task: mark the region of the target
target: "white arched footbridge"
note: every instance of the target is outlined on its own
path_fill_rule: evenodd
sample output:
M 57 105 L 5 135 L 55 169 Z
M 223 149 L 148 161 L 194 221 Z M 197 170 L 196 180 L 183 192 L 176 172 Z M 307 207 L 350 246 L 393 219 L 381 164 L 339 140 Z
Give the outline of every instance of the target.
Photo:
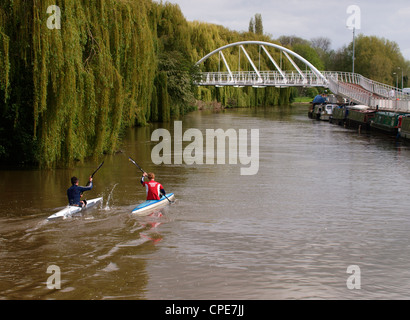
M 271 86 L 282 88 L 293 86 L 314 87 L 322 87 L 327 88 L 335 94 L 355 103 L 362 104 L 383 110 L 389 110 L 401 112 L 410 112 L 410 97 L 400 89 L 368 79 L 356 73 L 328 71 L 319 71 L 314 65 L 298 54 L 282 46 L 272 43 L 260 41 L 242 41 L 223 46 L 211 52 L 198 61 L 195 65 L 199 66 L 210 57 L 218 54 L 218 71 L 208 72 L 201 72 L 196 84 L 202 86 L 233 86 L 237 87 L 250 86 L 257 88 L 262 88 Z M 238 47 L 238 65 L 235 69 L 228 64 L 223 51 L 233 47 Z M 244 46 L 254 45 L 258 46 L 259 61 L 258 67 Z M 260 70 L 260 61 L 261 55 L 265 55 L 273 66 L 270 70 Z M 240 68 L 241 52 L 251 66 L 252 71 L 245 71 Z M 281 58 L 279 63 L 273 58 L 268 49 L 279 50 Z M 288 61 L 287 65 L 293 66 L 293 70 L 282 70 L 282 57 Z M 221 71 L 224 65 L 226 71 Z M 295 61 L 299 61 L 299 65 Z

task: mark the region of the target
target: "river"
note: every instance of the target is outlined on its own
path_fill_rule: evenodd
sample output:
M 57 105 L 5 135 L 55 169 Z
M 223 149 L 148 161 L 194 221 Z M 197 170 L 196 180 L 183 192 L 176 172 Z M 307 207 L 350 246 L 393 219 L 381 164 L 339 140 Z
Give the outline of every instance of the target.
M 0 170 L 0 299 L 306 299 L 410 299 L 410 199 L 408 195 L 410 172 L 410 148 L 392 138 L 378 133 L 363 133 L 307 118 L 307 105 L 295 105 L 291 107 L 228 110 L 221 112 L 194 111 L 183 118 L 183 132 L 190 128 L 199 129 L 205 135 L 206 129 L 235 129 L 259 130 L 258 172 L 253 175 L 241 175 L 242 164 L 186 164 L 152 164 L 151 151 L 159 142 L 151 141 L 151 133 L 158 128 L 165 128 L 173 135 L 174 122 L 127 130 L 121 152 L 85 162 L 72 169 L 40 170 Z M 81 216 L 55 221 L 46 221 L 47 217 L 65 206 L 70 176 L 77 175 L 83 184 L 103 159 L 105 164 L 94 177 L 94 189 L 85 193 L 87 198 L 104 197 L 103 203 L 84 212 Z M 177 201 L 154 216 L 137 217 L 130 214 L 131 210 L 145 199 L 145 191 L 139 183 L 141 172 L 127 160 L 130 155 L 145 171 L 154 171 L 167 192 L 175 192 Z

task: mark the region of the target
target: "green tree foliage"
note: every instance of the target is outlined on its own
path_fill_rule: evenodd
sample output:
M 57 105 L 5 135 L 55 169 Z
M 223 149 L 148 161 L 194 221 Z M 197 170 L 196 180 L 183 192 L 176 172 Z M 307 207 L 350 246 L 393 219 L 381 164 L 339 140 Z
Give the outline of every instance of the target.
M 405 60 L 397 43 L 386 39 L 374 36 L 365 36 L 361 34 L 355 39 L 355 72 L 373 80 L 395 86 L 397 78 L 394 73 L 399 74 L 399 87 L 401 83 L 401 73 L 403 70 L 404 85 L 406 88 L 410 62 Z M 353 41 L 348 46 L 344 46 L 338 50 L 331 53 L 330 63 L 328 63 L 329 70 L 345 71 L 352 72 Z
M 330 66 L 332 61 L 334 51 L 331 48 L 331 41 L 329 38 L 323 37 L 319 37 L 311 39 L 310 44 L 313 49 L 315 49 L 316 52 L 323 64 L 324 68 L 324 70 L 330 70 Z
M 184 111 L 188 109 L 190 105 L 194 103 L 194 98 L 192 84 L 192 80 L 193 68 L 190 61 L 186 59 L 180 51 L 172 51 L 160 55 L 159 60 L 159 71 L 165 75 L 167 79 L 167 91 L 172 102 L 171 108 L 174 115 L 184 114 Z
M 295 36 L 280 36 L 278 39 L 279 43 L 283 46 L 290 47 L 290 48 L 294 46 L 299 44 L 306 45 L 310 46 L 311 45 L 309 41 L 305 39 Z
M 253 33 L 255 33 L 255 24 L 253 16 L 250 20 L 248 30 L 248 32 Z
M 359 35 L 356 40 L 355 58 L 355 72 L 364 75 L 369 78 L 381 82 L 396 85 L 396 77 L 394 77 L 393 73 L 398 71 L 398 67 L 404 67 L 405 61 L 401 53 L 397 43 L 381 38 L 373 36 L 367 37 L 368 36 Z M 352 51 L 349 46 L 348 54 Z
M 252 16 L 249 23 L 248 32 L 257 34 L 258 35 L 263 35 L 263 25 L 262 18 L 261 14 L 257 13 L 253 18 Z
M 255 33 L 259 35 L 263 35 L 263 25 L 262 18 L 261 14 L 257 13 L 256 15 L 255 13 Z
M 293 51 L 297 53 L 303 57 L 311 63 L 318 69 L 320 70 L 324 70 L 325 68 L 324 64 L 318 53 L 314 48 L 307 44 L 299 43 L 297 43 L 292 47 Z M 300 65 L 301 68 L 305 65 Z

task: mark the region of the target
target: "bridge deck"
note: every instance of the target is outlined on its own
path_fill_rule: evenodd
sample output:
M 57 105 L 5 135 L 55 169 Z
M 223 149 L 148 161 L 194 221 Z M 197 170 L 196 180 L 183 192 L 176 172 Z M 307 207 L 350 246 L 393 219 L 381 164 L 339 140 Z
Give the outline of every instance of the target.
M 322 72 L 324 78 L 320 78 L 314 72 L 299 72 L 295 71 L 281 72 L 274 71 L 242 72 L 211 72 L 201 73 L 200 81 L 196 85 L 211 86 L 251 86 L 260 88 L 269 86 L 282 87 L 298 86 L 309 87 L 323 87 L 328 88 L 335 94 L 355 103 L 366 105 L 373 109 L 401 112 L 410 112 L 410 95 L 406 94 L 400 89 L 368 79 L 360 75 L 346 72 Z

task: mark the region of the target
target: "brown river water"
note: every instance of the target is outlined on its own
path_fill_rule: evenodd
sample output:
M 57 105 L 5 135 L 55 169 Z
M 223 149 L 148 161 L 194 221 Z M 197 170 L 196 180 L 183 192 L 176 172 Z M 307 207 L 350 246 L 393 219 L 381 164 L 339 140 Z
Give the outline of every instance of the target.
M 91 160 L 72 169 L 40 170 L 0 170 L 0 299 L 325 299 L 410 299 L 410 150 L 407 145 L 383 134 L 363 133 L 307 118 L 307 105 L 297 105 L 292 107 L 280 107 L 232 110 L 217 113 L 197 111 L 187 115 L 182 122 L 183 133 L 190 128 L 199 129 L 206 141 L 206 129 L 247 129 L 249 141 L 251 129 L 259 129 L 258 172 L 253 175 L 241 175 L 242 162 L 215 164 L 191 164 L 186 163 L 154 164 L 151 153 L 158 143 L 150 138 L 156 128 L 165 128 L 173 135 L 174 122 L 127 130 L 120 153 Z M 175 193 L 177 201 L 157 214 L 146 217 L 132 216 L 131 210 L 145 199 L 145 191 L 140 184 L 141 172 L 127 160 L 130 155 L 147 171 L 154 171 L 167 192 Z M 82 185 L 103 159 L 105 164 L 94 177 L 94 188 L 84 194 L 87 199 L 103 196 L 103 203 L 85 211 L 79 216 L 49 222 L 45 218 L 67 205 L 66 192 L 71 175 L 77 175 Z M 57 267 L 59 271 L 59 287 L 49 287 L 49 278 L 58 273 L 48 272 L 48 267 Z M 355 271 L 347 272 L 352 265 Z

